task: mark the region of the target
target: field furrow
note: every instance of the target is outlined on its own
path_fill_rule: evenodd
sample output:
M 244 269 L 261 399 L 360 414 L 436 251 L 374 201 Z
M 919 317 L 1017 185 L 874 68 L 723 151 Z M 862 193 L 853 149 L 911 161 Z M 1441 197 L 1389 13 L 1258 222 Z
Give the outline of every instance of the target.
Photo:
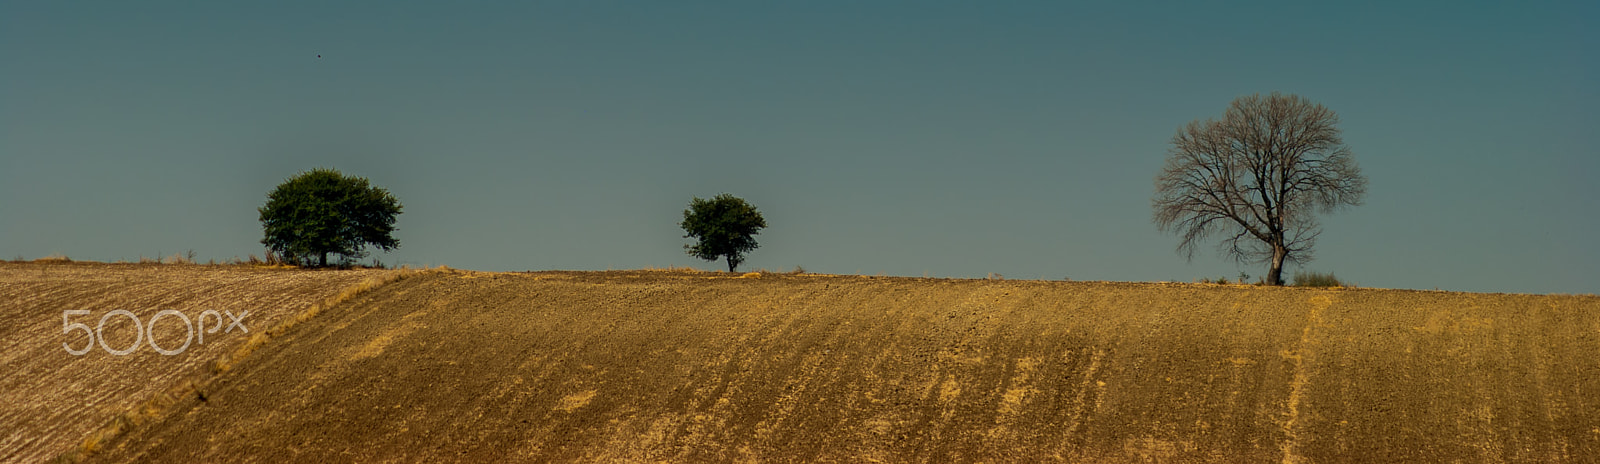
M 209 363 L 236 348 L 250 337 L 341 292 L 345 288 L 392 271 L 306 271 L 239 266 L 135 265 L 83 263 L 0 264 L 0 336 L 5 348 L 0 354 L 0 462 L 40 462 L 85 445 L 86 438 L 114 420 L 137 417 L 127 413 L 186 380 L 209 373 Z M 182 317 L 163 315 L 153 328 L 147 327 L 158 311 L 175 310 L 194 325 L 204 310 L 216 310 L 218 315 L 205 317 L 206 328 L 185 325 Z M 63 333 L 67 322 L 84 324 L 88 329 Z M 87 314 L 62 318 L 66 310 L 87 310 Z M 114 309 L 131 312 L 140 322 L 119 314 L 109 315 Z M 151 342 L 176 354 L 157 353 Z M 234 328 L 229 313 L 243 318 Z M 68 349 L 89 351 L 81 355 L 69 354 Z M 109 351 L 132 350 L 125 355 L 113 355 Z
M 1586 462 L 1600 450 L 1600 298 L 1350 289 L 1335 290 L 1151 283 L 983 281 L 802 275 L 753 278 L 693 272 L 496 273 L 456 272 L 428 274 L 381 287 L 301 325 L 210 385 L 205 400 L 187 399 L 158 420 L 136 429 L 93 458 L 109 462 L 482 461 L 1206 462 Z

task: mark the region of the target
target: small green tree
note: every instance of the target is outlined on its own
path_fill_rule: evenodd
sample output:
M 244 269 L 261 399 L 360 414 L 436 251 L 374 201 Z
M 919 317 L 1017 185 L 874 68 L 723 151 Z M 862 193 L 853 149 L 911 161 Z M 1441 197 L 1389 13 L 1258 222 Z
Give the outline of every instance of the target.
M 364 248 L 369 244 L 387 252 L 401 245 L 392 235 L 395 230 L 396 216 L 401 213 L 402 205 L 387 190 L 371 186 L 366 178 L 344 175 L 335 169 L 318 168 L 297 174 L 276 187 L 268 196 L 268 202 L 258 210 L 265 234 L 261 242 L 287 262 L 306 265 L 315 256 L 317 266 L 328 266 L 328 255 L 335 254 L 347 259 L 358 259 L 366 255 Z
M 764 219 L 754 206 L 739 198 L 724 193 L 707 200 L 695 197 L 684 212 L 684 218 L 680 225 L 686 232 L 685 238 L 697 238 L 697 243 L 684 246 L 689 255 L 709 261 L 725 258 L 731 273 L 744 259 L 744 254 L 755 249 L 759 246 L 754 237 L 766 226 Z

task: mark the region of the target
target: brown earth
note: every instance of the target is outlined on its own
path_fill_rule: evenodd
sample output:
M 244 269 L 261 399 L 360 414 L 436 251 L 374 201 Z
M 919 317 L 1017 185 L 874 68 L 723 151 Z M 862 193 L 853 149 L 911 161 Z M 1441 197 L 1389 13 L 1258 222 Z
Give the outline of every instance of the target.
M 99 429 L 141 407 L 187 379 L 209 374 L 210 364 L 243 345 L 251 337 L 367 279 L 392 273 L 388 271 L 305 271 L 234 266 L 155 265 L 53 262 L 49 263 L 0 263 L 0 386 L 0 462 L 41 462 L 78 448 Z M 94 329 L 108 312 L 119 309 L 129 310 L 145 324 L 160 310 L 175 309 L 193 322 L 205 310 L 216 310 L 221 318 L 206 317 L 207 331 L 223 323 L 215 333 L 206 333 L 176 355 L 161 355 L 144 338 L 133 352 L 120 356 L 109 353 L 80 329 L 64 334 L 63 310 L 87 310 L 91 313 L 68 318 Z M 127 350 L 136 340 L 134 321 L 122 316 L 110 316 L 101 331 L 110 350 Z M 160 317 L 153 332 L 158 346 L 176 352 L 190 335 L 179 317 Z M 228 327 L 233 321 L 224 312 L 243 317 L 238 327 Z M 93 348 L 83 355 L 69 355 L 68 349 Z
M 999 281 L 766 275 L 756 279 L 709 273 L 629 272 L 498 274 L 454 271 L 428 274 L 383 286 L 295 327 L 210 384 L 151 424 L 135 428 L 93 459 L 116 462 L 518 461 L 1171 462 L 1595 462 L 1600 444 L 1600 298 L 1353 289 L 1323 290 L 1186 284 Z

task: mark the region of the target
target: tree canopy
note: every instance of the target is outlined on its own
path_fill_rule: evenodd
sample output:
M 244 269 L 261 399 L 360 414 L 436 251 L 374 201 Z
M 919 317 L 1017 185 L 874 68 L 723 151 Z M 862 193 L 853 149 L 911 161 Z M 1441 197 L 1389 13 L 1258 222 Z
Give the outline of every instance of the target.
M 366 247 L 370 245 L 386 252 L 398 248 L 400 243 L 394 236 L 396 217 L 403 211 L 400 202 L 385 189 L 372 186 L 366 178 L 345 175 L 334 169 L 318 168 L 296 174 L 269 192 L 267 203 L 258 209 L 265 236 L 261 242 L 285 261 L 303 265 L 310 264 L 315 257 L 315 266 L 327 266 L 330 253 L 351 261 L 366 256 Z
M 680 225 L 686 232 L 685 238 L 695 238 L 698 242 L 684 246 L 688 254 L 704 260 L 714 261 L 720 258 L 725 258 L 730 273 L 744 260 L 744 255 L 760 246 L 754 238 L 766 225 L 764 219 L 754 206 L 744 200 L 724 192 L 708 200 L 695 197 L 684 212 L 684 218 Z
M 1220 120 L 1192 121 L 1175 134 L 1165 166 L 1156 179 L 1156 193 L 1153 199 L 1154 219 L 1159 228 L 1182 235 L 1178 249 L 1192 258 L 1196 245 L 1213 236 L 1222 236 L 1221 249 L 1240 262 L 1268 262 L 1267 284 L 1281 286 L 1283 263 L 1309 261 L 1320 227 L 1315 215 L 1362 203 L 1367 182 L 1336 126 L 1340 118 L 1332 111 L 1301 96 L 1274 93 L 1268 96 L 1252 95 L 1235 99 Z

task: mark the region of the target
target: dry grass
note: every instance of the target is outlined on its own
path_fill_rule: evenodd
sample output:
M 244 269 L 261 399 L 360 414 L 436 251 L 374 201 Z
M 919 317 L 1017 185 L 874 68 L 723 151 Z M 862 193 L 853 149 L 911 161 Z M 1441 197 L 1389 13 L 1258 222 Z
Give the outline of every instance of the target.
M 663 268 L 653 266 L 640 269 L 640 271 L 659 272 L 713 272 L 711 271 L 706 271 L 689 266 L 672 266 L 670 265 Z
M 250 254 L 244 262 L 244 264 L 261 267 L 276 268 L 292 268 L 294 267 L 284 260 L 277 254 L 268 249 L 263 252 L 263 257 L 258 257 L 254 254 Z
M 175 253 L 159 261 L 163 264 L 183 264 L 188 265 L 195 264 L 196 253 L 192 250 L 182 253 Z

